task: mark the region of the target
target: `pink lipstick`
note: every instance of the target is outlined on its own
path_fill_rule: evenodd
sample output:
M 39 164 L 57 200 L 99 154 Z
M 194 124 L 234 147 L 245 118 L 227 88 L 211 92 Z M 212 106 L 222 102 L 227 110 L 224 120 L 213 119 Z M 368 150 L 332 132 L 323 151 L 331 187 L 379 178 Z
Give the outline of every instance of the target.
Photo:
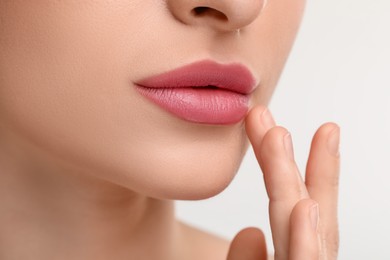
M 255 87 L 256 82 L 250 71 L 243 65 L 236 63 L 224 65 L 210 60 L 196 62 L 177 69 L 144 79 L 135 83 L 137 90 L 145 97 L 163 109 L 180 118 L 191 122 L 209 124 L 233 124 L 238 122 L 246 116 L 248 109 L 250 94 Z

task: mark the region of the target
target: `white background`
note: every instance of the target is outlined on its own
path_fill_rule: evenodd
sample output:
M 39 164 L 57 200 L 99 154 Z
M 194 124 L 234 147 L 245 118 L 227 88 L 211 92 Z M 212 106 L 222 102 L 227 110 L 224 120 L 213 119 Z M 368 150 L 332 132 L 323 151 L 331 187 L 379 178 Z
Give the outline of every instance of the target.
M 270 108 L 278 124 L 290 130 L 294 141 L 295 153 L 301 172 L 304 172 L 310 142 L 315 131 L 323 122 L 334 121 L 341 126 L 341 144 L 342 162 L 341 169 L 339 214 L 341 242 L 339 259 L 390 259 L 390 140 L 390 1 L 386 0 L 328 0 L 324 1 L 308 1 L 305 15 L 302 26 L 292 52 L 271 103 Z M 242 164 L 240 171 L 230 186 L 223 192 L 215 197 L 200 201 L 177 201 L 177 217 L 198 227 L 230 239 L 241 229 L 248 226 L 260 227 L 266 234 L 270 246 L 272 245 L 268 219 L 267 200 L 260 169 L 250 148 Z

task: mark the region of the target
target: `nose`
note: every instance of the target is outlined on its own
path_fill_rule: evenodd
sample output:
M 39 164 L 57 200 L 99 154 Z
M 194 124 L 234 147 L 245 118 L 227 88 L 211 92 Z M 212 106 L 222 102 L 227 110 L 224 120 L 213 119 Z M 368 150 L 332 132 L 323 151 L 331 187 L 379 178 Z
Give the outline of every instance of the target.
M 219 31 L 233 31 L 244 28 L 253 22 L 260 13 L 266 4 L 267 0 L 166 0 L 169 9 L 175 18 L 188 25 L 194 25 L 207 26 Z

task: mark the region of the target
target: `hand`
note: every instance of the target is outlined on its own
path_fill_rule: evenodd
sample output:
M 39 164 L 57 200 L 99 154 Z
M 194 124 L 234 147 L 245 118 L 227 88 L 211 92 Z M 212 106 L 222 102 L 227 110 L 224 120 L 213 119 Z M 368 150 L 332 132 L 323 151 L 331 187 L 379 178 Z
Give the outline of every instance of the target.
M 275 260 L 302 260 L 323 259 L 332 260 L 337 258 L 339 237 L 338 233 L 337 212 L 338 185 L 340 160 L 338 151 L 339 141 L 339 127 L 333 123 L 325 123 L 318 129 L 313 138 L 309 158 L 307 163 L 305 181 L 303 181 L 294 159 L 293 147 L 290 134 L 285 128 L 276 125 L 269 111 L 260 105 L 250 111 L 246 119 L 246 130 L 255 154 L 264 175 L 264 179 L 269 200 L 269 209 L 270 221 L 275 252 Z M 262 231 L 256 228 L 247 228 L 240 231 L 233 240 L 229 248 L 228 260 L 267 260 L 266 244 Z

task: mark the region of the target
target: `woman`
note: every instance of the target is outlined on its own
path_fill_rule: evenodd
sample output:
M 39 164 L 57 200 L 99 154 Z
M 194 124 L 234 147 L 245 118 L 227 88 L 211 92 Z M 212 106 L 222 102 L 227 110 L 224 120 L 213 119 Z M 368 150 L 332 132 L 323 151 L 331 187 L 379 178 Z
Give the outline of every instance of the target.
M 313 140 L 304 183 L 301 179 L 294 160 L 291 138 L 287 129 L 276 125 L 270 113 L 266 108 L 290 51 L 302 17 L 305 0 L 284 1 L 172 0 L 161 1 L 149 0 L 72 0 L 64 1 L 42 0 L 0 0 L 0 172 L 0 259 L 187 259 L 222 259 L 237 260 L 266 259 L 265 241 L 260 230 L 253 228 L 243 229 L 231 242 L 182 223 L 174 218 L 174 199 L 204 199 L 218 194 L 232 181 L 250 142 L 262 169 L 270 201 L 270 220 L 276 259 L 336 259 L 338 247 L 337 211 L 338 150 L 339 128 L 335 123 L 326 123 L 319 128 Z

